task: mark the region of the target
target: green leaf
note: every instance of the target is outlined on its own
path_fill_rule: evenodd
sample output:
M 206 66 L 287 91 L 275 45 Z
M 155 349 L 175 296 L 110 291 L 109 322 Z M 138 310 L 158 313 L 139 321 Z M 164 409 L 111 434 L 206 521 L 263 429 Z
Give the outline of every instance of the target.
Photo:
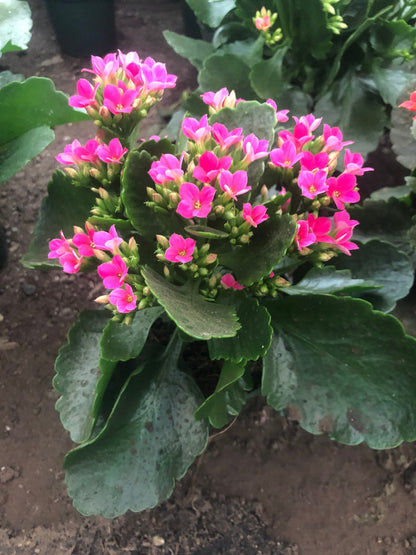
M 387 123 L 385 109 L 379 101 L 378 95 L 370 90 L 363 79 L 359 78 L 352 73 L 348 73 L 347 75 L 335 83 L 331 90 L 318 101 L 315 107 L 315 112 L 324 114 L 326 123 L 332 126 L 338 126 L 342 131 L 345 140 L 353 139 L 355 149 L 365 155 L 376 148 L 380 137 Z
M 73 441 L 79 443 L 89 439 L 94 423 L 95 417 L 93 409 L 96 393 L 96 389 L 100 376 L 100 342 L 104 328 L 108 322 L 109 316 L 108 311 L 89 310 L 81 312 L 77 322 L 71 327 L 68 337 L 68 344 L 62 347 L 56 360 L 55 368 L 56 372 L 53 382 L 56 391 L 61 395 L 56 404 L 64 428 L 69 431 Z M 111 373 L 109 368 L 107 373 Z
M 68 104 L 68 97 L 63 93 L 56 90 L 54 84 L 50 79 L 39 77 L 32 77 L 22 82 L 14 81 L 0 89 L 0 146 L 22 135 L 31 129 L 43 126 L 53 127 L 57 125 L 91 119 L 85 113 L 71 108 Z
M 403 90 L 414 77 L 414 73 L 403 71 L 397 68 L 384 68 L 374 65 L 370 77 L 374 79 L 377 88 L 384 102 L 394 107 L 398 106 L 398 99 Z
M 130 377 L 122 391 L 104 429 L 94 440 L 68 453 L 64 465 L 69 494 L 74 500 L 75 507 L 84 515 L 101 514 L 107 518 L 113 518 L 129 510 L 139 511 L 154 507 L 160 501 L 167 499 L 173 490 L 176 480 L 182 478 L 193 461 L 206 447 L 208 431 L 206 423 L 194 421 L 193 413 L 202 401 L 202 396 L 192 379 L 177 369 L 177 360 L 182 344 L 178 344 L 169 347 L 162 357 L 148 361 L 141 372 Z
M 198 293 L 198 283 L 189 282 L 182 286 L 177 286 L 171 283 L 150 268 L 147 268 L 141 272 L 148 286 L 152 292 L 171 318 L 182 331 L 195 338 L 205 340 L 215 337 L 233 337 L 240 327 L 233 307 L 222 305 L 216 302 L 208 302 Z
M 267 304 L 276 334 L 271 347 L 264 359 L 262 393 L 267 396 L 267 401 L 277 410 L 288 409 L 296 418 L 304 429 L 314 434 L 327 433 L 330 438 L 346 444 L 355 445 L 364 441 L 372 448 L 381 449 L 394 447 L 404 441 L 414 441 L 416 437 L 416 414 L 414 410 L 416 395 L 416 339 L 406 336 L 400 323 L 393 317 L 373 311 L 370 305 L 364 301 L 338 297 L 314 295 L 289 297 Z
M 412 262 L 406 254 L 398 250 L 390 243 L 377 240 L 373 240 L 363 245 L 349 256 L 341 254 L 335 262 L 337 268 L 348 269 L 354 278 L 360 278 L 366 280 L 372 280 L 375 284 L 382 285 L 381 289 L 358 295 L 372 303 L 375 309 L 388 313 L 394 309 L 398 300 L 407 296 L 414 282 L 414 270 Z
M 210 239 L 220 239 L 228 237 L 228 233 L 208 226 L 198 225 L 190 225 L 185 227 L 185 231 L 190 234 L 195 236 L 202 237 Z
M 243 293 L 241 294 L 230 294 L 228 301 L 237 307 L 237 315 L 240 322 L 241 326 L 234 337 L 225 339 L 211 339 L 208 343 L 209 353 L 211 359 L 224 359 L 239 363 L 243 360 L 256 360 L 265 355 L 270 345 L 272 334 L 272 329 L 270 325 L 270 315 L 264 307 L 259 305 L 257 299 L 248 297 Z
M 62 172 L 56 171 L 48 185 L 48 196 L 43 200 L 33 235 L 27 252 L 20 261 L 26 268 L 50 268 L 61 267 L 56 259 L 48 259 L 49 247 L 49 241 L 59 236 L 61 230 L 68 236 L 73 236 L 73 225 L 84 226 L 95 200 L 95 195 L 92 191 L 74 185 L 69 177 Z
M 31 11 L 28 3 L 24 1 L 12 0 L 3 0 L 0 4 L 0 57 L 3 52 L 26 49 L 30 40 L 32 24 Z
M 19 137 L 7 143 L 0 146 L 0 183 L 9 179 L 25 166 L 30 160 L 36 156 L 53 141 L 55 136 L 53 131 L 48 127 L 44 126 L 29 130 Z
M 102 356 L 108 360 L 113 361 L 124 361 L 135 358 L 139 355 L 147 339 L 149 330 L 155 321 L 163 312 L 162 307 L 151 307 L 136 312 L 133 321 L 128 325 L 110 320 L 104 330 L 101 343 Z
M 209 27 L 214 28 L 218 27 L 225 16 L 228 13 L 235 7 L 235 0 L 185 0 L 194 13 L 197 19 Z
M 163 32 L 163 36 L 171 48 L 179 55 L 191 62 L 199 71 L 202 67 L 204 60 L 214 52 L 213 46 L 208 42 L 202 40 L 194 39 L 167 30 Z
M 244 285 L 251 285 L 256 281 L 269 274 L 278 263 L 282 259 L 293 240 L 296 230 L 296 224 L 290 215 L 284 214 L 285 215 L 271 217 L 260 225 L 255 231 L 248 245 L 240 247 L 236 247 L 231 251 L 218 255 L 219 263 L 232 270 L 238 282 Z
M 202 68 L 198 74 L 198 83 L 202 92 L 219 90 L 225 86 L 229 91 L 234 90 L 236 94 L 237 98 L 244 98 L 255 99 L 257 94 L 252 90 L 249 80 L 247 79 L 250 69 L 249 65 L 242 60 L 238 56 L 231 54 L 227 54 L 219 55 L 215 54 L 210 56 L 205 60 Z
M 236 56 L 250 67 L 251 67 L 259 62 L 263 59 L 264 39 L 261 35 L 255 40 L 251 39 L 241 40 L 235 40 L 232 42 L 225 43 L 218 48 L 217 53 L 222 55 L 229 54 Z M 213 40 L 217 37 L 216 33 Z
M 284 79 L 282 70 L 283 62 L 288 50 L 288 47 L 279 47 L 272 57 L 256 64 L 250 71 L 249 78 L 253 89 L 261 99 L 266 99 L 271 98 L 278 99 L 284 90 L 289 86 L 289 82 Z
M 195 412 L 195 418 L 198 420 L 207 418 L 212 426 L 216 428 L 221 428 L 228 423 L 230 414 L 236 415 L 240 413 L 242 408 L 246 401 L 246 395 L 243 385 L 238 381 L 244 376 L 247 361 L 243 360 L 238 363 L 230 361 L 225 361 L 223 366 L 217 386 L 213 394 L 209 396 Z
M 394 198 L 400 200 L 406 199 L 412 191 L 412 186 L 408 183 L 405 185 L 394 187 L 385 187 L 377 190 L 372 193 L 369 198 L 375 201 L 383 201 L 387 202 L 390 198 Z M 413 177 L 409 179 L 414 179 Z
M 398 105 L 410 98 L 410 94 L 416 89 L 416 79 L 412 79 L 404 89 L 397 100 L 397 107 L 393 108 L 391 115 L 391 125 L 390 138 L 392 142 L 392 148 L 396 155 L 399 162 L 407 168 L 413 170 L 416 166 L 416 138 L 412 130 L 414 122 L 413 120 L 414 112 L 406 109 L 398 107 Z
M 15 81 L 19 81 L 20 82 L 24 80 L 24 76 L 20 74 L 14 74 L 9 71 L 1 71 L 0 74 L 0 88 L 1 88 L 10 83 Z
M 300 282 L 295 285 L 283 289 L 285 293 L 290 295 L 307 294 L 345 293 L 367 291 L 370 289 L 375 289 L 380 286 L 373 281 L 358 279 L 352 277 L 351 271 L 347 270 L 337 270 L 332 266 L 326 266 L 321 268 L 312 268 L 303 278 Z

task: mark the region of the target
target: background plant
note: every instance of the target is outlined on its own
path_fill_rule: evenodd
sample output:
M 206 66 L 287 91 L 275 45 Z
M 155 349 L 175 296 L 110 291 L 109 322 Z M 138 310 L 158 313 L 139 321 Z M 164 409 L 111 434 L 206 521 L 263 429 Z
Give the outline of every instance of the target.
M 210 115 L 184 119 L 176 145 L 159 137 L 137 143 L 138 125 L 167 88 L 174 86 L 176 77 L 167 73 L 164 64 L 121 52 L 101 58 L 92 56 L 92 81 L 80 79 L 70 105 L 85 108 L 98 127 L 97 135 L 83 146 L 75 139 L 57 158 L 67 169 L 53 174 L 24 265 L 35 268 L 63 268 L 65 272 L 96 271 L 103 280 L 104 292 L 98 299 L 108 310 L 82 311 L 57 359 L 54 385 L 60 395 L 57 405 L 63 425 L 79 445 L 65 457 L 66 481 L 75 505 L 83 514 L 99 513 L 111 518 L 129 509 L 139 511 L 153 506 L 170 495 L 175 483 L 206 446 L 209 425 L 220 428 L 241 411 L 249 394 L 262 393 L 276 410 L 290 409 L 305 429 L 351 445 L 366 441 L 372 448 L 385 448 L 416 439 L 414 411 L 416 343 L 395 318 L 373 309 L 381 305 L 387 312 L 410 288 L 414 276 L 402 255 L 379 240 L 359 248 L 350 238 L 357 222 L 349 218 L 350 204 L 358 202 L 357 179 L 364 172 L 362 156 L 350 152 L 340 130 L 325 124 L 321 134 L 315 133 L 322 121 L 311 114 L 296 119 L 293 130 L 284 125 L 289 116 L 272 103 L 240 102 L 225 89 L 203 95 Z M 354 260 L 351 271 L 324 264 L 331 260 L 341 265 Z M 344 169 L 339 176 L 335 170 L 338 160 Z
M 210 40 L 195 40 L 166 30 L 165 38 L 177 53 L 187 58 L 198 70 L 198 93 L 225 86 L 236 91 L 236 95 L 248 99 L 273 99 L 296 115 L 313 111 L 325 114 L 328 124 L 340 126 L 346 134 L 354 137 L 357 147 L 364 155 L 375 149 L 385 126 L 389 125 L 390 106 L 396 106 L 398 95 L 410 77 L 410 70 L 406 63 L 414 57 L 416 32 L 413 25 L 416 12 L 416 1 L 363 0 L 294 0 L 290 2 L 283 0 L 256 1 L 248 0 L 186 0 L 203 26 L 212 31 Z M 194 100 L 187 103 L 187 108 L 197 113 L 201 106 Z M 266 19 L 270 16 L 272 23 Z

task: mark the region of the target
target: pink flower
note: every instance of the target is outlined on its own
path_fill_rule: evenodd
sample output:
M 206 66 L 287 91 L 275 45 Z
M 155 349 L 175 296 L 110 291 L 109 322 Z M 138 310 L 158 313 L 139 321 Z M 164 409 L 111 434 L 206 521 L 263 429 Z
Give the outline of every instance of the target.
M 214 196 L 216 191 L 214 187 L 206 185 L 200 190 L 194 183 L 183 183 L 179 190 L 180 201 L 177 208 L 177 212 L 184 218 L 191 218 L 196 217 L 205 218 L 209 213 L 211 209 Z
M 64 254 L 58 259 L 60 263 L 63 267 L 63 272 L 72 274 L 78 272 L 81 266 L 83 260 L 83 256 L 78 256 L 72 248 L 71 251 Z
M 268 15 L 264 15 L 266 16 L 255 18 L 255 26 L 258 30 L 263 31 L 267 31 L 271 26 L 270 16 Z
M 344 161 L 345 169 L 344 173 L 349 173 L 355 175 L 361 176 L 367 171 L 374 171 L 374 168 L 368 167 L 362 167 L 364 162 L 363 157 L 358 153 L 351 153 L 350 149 L 345 149 Z
M 415 91 L 411 93 L 410 98 L 410 99 L 405 101 L 398 106 L 401 107 L 402 107 L 407 109 L 411 111 L 416 111 L 416 91 Z M 416 116 L 412 118 L 416 120 Z
M 297 223 L 297 231 L 296 235 L 294 239 L 300 251 L 304 248 L 314 243 L 315 243 L 316 239 L 315 235 L 310 229 L 307 221 L 303 220 L 299 220 Z
M 72 239 L 73 244 L 76 246 L 80 254 L 87 257 L 94 256 L 94 250 L 95 246 L 93 240 L 95 232 L 94 228 L 87 221 L 85 226 L 87 234 L 81 232 L 75 233 Z
M 97 271 L 99 275 L 103 280 L 104 286 L 108 289 L 114 289 L 122 286 L 124 282 L 124 279 L 128 272 L 126 264 L 120 255 L 115 255 L 111 262 L 107 262 L 102 264 L 97 267 Z
M 169 181 L 180 181 L 183 174 L 184 173 L 181 167 L 182 160 L 178 160 L 176 157 L 171 154 L 163 154 L 159 161 L 153 162 L 151 168 L 148 173 L 156 184 L 165 184 Z
M 326 192 L 327 188 L 326 180 L 327 172 L 323 170 L 319 170 L 314 173 L 314 172 L 303 170 L 299 173 L 298 180 L 298 185 L 300 188 L 303 196 L 310 199 L 314 199 L 316 195 Z
M 232 159 L 230 156 L 225 156 L 219 159 L 212 151 L 205 151 L 199 159 L 199 165 L 194 168 L 193 177 L 203 183 L 211 183 L 215 181 L 219 173 L 223 170 L 227 170 L 231 167 Z
M 95 95 L 99 85 L 99 83 L 97 83 L 94 88 L 87 79 L 79 79 L 77 83 L 77 89 L 78 95 L 74 95 L 69 98 L 68 104 L 73 107 L 78 108 L 84 108 L 91 105 L 95 102 Z
M 147 57 L 140 68 L 140 74 L 143 84 L 143 92 L 147 93 L 157 91 L 161 91 L 167 88 L 173 88 L 176 84 L 177 76 L 167 73 L 165 63 L 156 62 L 152 57 Z
M 333 243 L 333 239 L 327 234 L 330 232 L 332 225 L 332 220 L 327 217 L 315 217 L 311 212 L 308 216 L 307 221 L 309 232 L 314 234 L 316 242 Z
M 117 54 L 111 53 L 102 58 L 98 56 L 91 56 L 92 70 L 83 67 L 82 71 L 84 71 L 95 74 L 98 77 L 105 82 L 109 81 L 115 77 L 117 70 L 119 66 L 116 55 Z
M 109 232 L 102 231 L 98 231 L 94 233 L 93 237 L 93 241 L 97 249 L 106 250 L 112 251 L 113 253 L 117 251 L 118 247 L 124 240 L 118 236 L 114 225 L 112 225 L 109 230 Z
M 214 123 L 212 127 L 212 134 L 216 142 L 221 146 L 221 150 L 227 150 L 231 146 L 243 140 L 242 132 L 242 128 L 238 128 L 228 131 L 226 127 L 222 124 L 218 123 Z
M 335 225 L 332 233 L 334 236 L 333 244 L 346 255 L 350 255 L 350 250 L 355 250 L 359 248 L 355 243 L 349 241 L 353 233 L 353 229 L 359 222 L 355 220 L 350 220 L 350 216 L 346 210 L 344 210 L 334 214 L 333 220 Z
M 336 151 L 341 151 L 343 147 L 348 145 L 353 144 L 353 141 L 343 141 L 343 136 L 341 130 L 337 127 L 332 128 L 328 125 L 324 123 L 323 136 L 325 142 L 325 146 L 323 150 L 327 152 L 335 150 Z
M 289 110 L 283 110 L 277 111 L 277 106 L 274 100 L 272 99 L 268 99 L 265 103 L 271 106 L 272 106 L 275 111 L 277 120 L 279 122 L 285 122 L 289 119 L 287 115 L 289 112 Z
M 293 118 L 298 126 L 299 124 L 299 133 L 302 128 L 302 134 L 306 129 L 306 134 L 310 135 L 320 124 L 323 118 L 315 118 L 313 114 L 309 114 L 298 118 L 294 115 Z
M 48 254 L 48 259 L 59 258 L 67 253 L 72 252 L 73 249 L 71 248 L 70 244 L 66 238 L 61 229 L 60 233 L 61 239 L 57 238 L 53 239 L 49 242 L 49 247 L 50 251 Z
M 295 147 L 297 153 L 301 152 L 304 145 L 309 141 L 313 140 L 313 136 L 305 135 L 300 136 L 299 134 L 296 136 L 288 130 L 283 130 L 278 133 L 279 140 L 278 138 L 278 145 L 281 146 L 285 142 L 291 142 Z M 302 129 L 305 131 L 306 129 L 303 125 Z M 299 127 L 298 130 L 299 132 Z
M 210 138 L 211 128 L 208 124 L 208 120 L 207 115 L 204 115 L 199 121 L 194 118 L 185 118 L 182 124 L 182 131 L 186 137 L 194 141 L 198 144 L 202 144 L 206 140 Z
M 344 209 L 344 203 L 354 203 L 360 201 L 360 196 L 357 190 L 355 190 L 356 184 L 356 179 L 355 175 L 348 173 L 344 173 L 336 177 L 332 177 L 327 180 L 327 184 L 328 188 L 327 193 L 334 201 L 338 209 L 340 210 Z
M 304 170 L 313 171 L 327 169 L 329 162 L 329 155 L 325 152 L 320 152 L 315 155 L 308 151 L 303 151 L 301 159 L 301 168 Z
M 295 163 L 299 161 L 302 157 L 302 153 L 296 154 L 296 146 L 290 141 L 286 141 L 282 143 L 280 148 L 272 150 L 270 153 L 270 159 L 273 165 L 277 167 L 292 168 Z
M 220 175 L 220 186 L 222 190 L 226 193 L 226 195 L 235 200 L 237 200 L 237 196 L 245 193 L 251 190 L 251 186 L 247 185 L 248 178 L 247 176 L 247 172 L 243 170 L 238 171 L 233 174 L 225 169 Z
M 98 146 L 96 151 L 98 156 L 103 162 L 108 163 L 112 163 L 121 164 L 121 158 L 128 152 L 128 148 L 123 148 L 119 139 L 117 138 L 113 138 L 108 145 L 102 144 Z
M 255 160 L 266 157 L 268 154 L 268 140 L 259 140 L 254 134 L 250 134 L 244 139 L 242 148 L 246 156 L 245 155 L 244 161 L 247 163 L 251 163 Z
M 261 223 L 268 219 L 270 217 L 266 214 L 267 208 L 262 205 L 258 205 L 253 207 L 250 203 L 245 203 L 243 206 L 243 210 L 242 215 L 244 220 L 254 227 L 256 227 Z
M 125 288 L 119 288 L 115 289 L 110 293 L 108 298 L 110 303 L 115 306 L 120 313 L 126 313 L 130 312 L 136 308 L 136 304 L 137 298 L 133 293 L 131 286 L 125 283 Z
M 230 272 L 227 274 L 223 275 L 221 279 L 221 285 L 222 285 L 224 289 L 229 289 L 240 290 L 244 289 L 244 286 L 240 285 L 235 279 Z
M 109 111 L 114 114 L 123 113 L 130 113 L 133 109 L 133 103 L 136 97 L 136 91 L 133 89 L 126 89 L 125 85 L 119 80 L 119 86 L 108 84 L 104 87 L 103 96 L 103 105 L 108 108 Z
M 227 88 L 223 88 L 216 92 L 212 92 L 210 91 L 202 94 L 201 97 L 204 103 L 212 107 L 216 112 L 225 106 L 234 108 L 236 104 L 236 98 L 234 90 L 230 94 Z
M 193 239 L 189 238 L 186 239 L 179 234 L 173 233 L 169 240 L 169 246 L 165 252 L 165 256 L 166 260 L 173 262 L 182 263 L 186 263 L 192 260 L 192 254 L 193 254 L 196 242 Z

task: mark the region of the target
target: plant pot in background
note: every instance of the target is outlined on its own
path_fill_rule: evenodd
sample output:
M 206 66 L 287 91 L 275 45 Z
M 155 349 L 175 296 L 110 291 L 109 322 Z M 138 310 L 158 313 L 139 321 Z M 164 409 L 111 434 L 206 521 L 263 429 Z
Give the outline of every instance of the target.
M 63 52 L 75 57 L 85 57 L 91 55 L 103 55 L 114 50 L 116 42 L 114 0 L 46 0 L 49 15 L 59 44 Z

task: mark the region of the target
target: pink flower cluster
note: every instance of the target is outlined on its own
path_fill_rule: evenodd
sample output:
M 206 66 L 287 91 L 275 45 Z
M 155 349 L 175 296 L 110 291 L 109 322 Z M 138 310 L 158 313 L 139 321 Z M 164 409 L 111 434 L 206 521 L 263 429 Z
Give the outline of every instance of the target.
M 300 251 L 305 249 L 313 244 L 322 243 L 328 244 L 346 254 L 350 256 L 350 251 L 358 249 L 357 245 L 350 241 L 354 228 L 359 222 L 355 220 L 351 220 L 347 211 L 343 210 L 334 214 L 333 218 L 325 217 L 317 217 L 310 213 L 305 220 L 299 220 L 297 223 L 298 229 L 295 237 L 295 241 Z
M 100 165 L 100 160 L 108 164 L 120 164 L 124 155 L 128 152 L 128 148 L 124 148 L 118 138 L 114 138 L 109 141 L 108 145 L 95 139 L 88 140 L 83 147 L 78 140 L 74 140 L 71 144 L 64 147 L 64 152 L 56 156 L 57 161 L 65 165 L 74 165 L 80 168 L 86 164 L 97 167 Z
M 177 76 L 167 73 L 165 64 L 156 62 L 151 56 L 142 61 L 136 52 L 130 52 L 124 55 L 119 49 L 118 53 L 110 53 L 103 58 L 96 56 L 91 56 L 92 69 L 85 68 L 82 70 L 91 73 L 94 77 L 95 84 L 93 86 L 87 79 L 80 79 L 77 84 L 77 94 L 70 97 L 69 105 L 78 108 L 93 108 L 98 113 L 103 106 L 113 115 L 122 114 L 129 114 L 134 110 L 154 103 L 155 99 L 159 98 L 164 89 L 175 87 Z
M 123 240 L 117 233 L 114 225 L 110 227 L 109 231 L 96 231 L 87 221 L 85 225 L 86 234 L 79 228 L 74 228 L 75 233 L 71 240 L 66 239 L 62 231 L 59 238 L 54 239 L 49 242 L 49 259 L 58 258 L 64 272 L 69 273 L 78 273 L 85 257 L 102 257 L 101 253 L 111 253 L 112 259 L 97 266 L 97 272 L 103 280 L 104 287 L 112 290 L 108 296 L 108 301 L 117 308 L 119 313 L 128 313 L 136 308 L 137 298 L 129 284 L 125 282 L 128 271 L 127 265 L 119 251 L 119 247 Z

